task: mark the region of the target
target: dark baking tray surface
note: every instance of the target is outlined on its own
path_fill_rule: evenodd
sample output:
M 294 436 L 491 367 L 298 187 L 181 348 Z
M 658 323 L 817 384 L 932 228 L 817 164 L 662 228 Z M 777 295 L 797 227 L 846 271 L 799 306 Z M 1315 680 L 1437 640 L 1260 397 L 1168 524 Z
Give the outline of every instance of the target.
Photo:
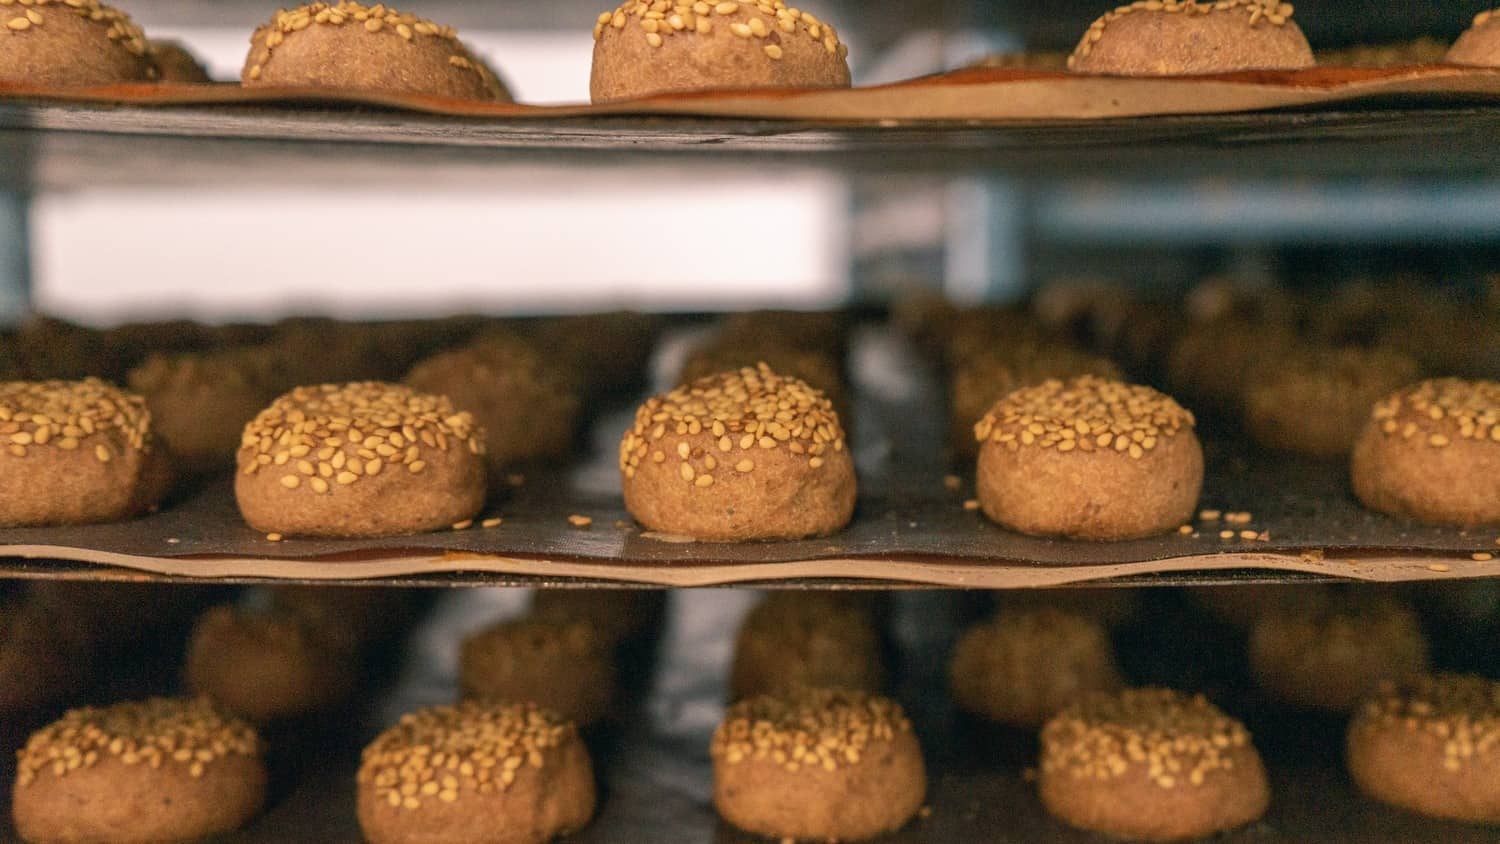
M 528 470 L 525 483 L 497 497 L 483 516 L 502 516 L 501 526 L 376 540 L 270 540 L 244 526 L 234 505 L 229 479 L 221 479 L 141 520 L 92 527 L 0 530 L 0 555 L 97 563 L 168 576 L 342 579 L 419 577 L 461 572 L 546 578 L 579 578 L 675 586 L 818 579 L 994 588 L 1049 585 L 1127 576 L 1260 569 L 1384 581 L 1485 576 L 1500 573 L 1500 561 L 1471 559 L 1478 552 L 1498 553 L 1497 532 L 1477 533 L 1412 525 L 1364 511 L 1349 493 L 1343 463 L 1316 463 L 1241 449 L 1238 435 L 1205 422 L 1208 468 L 1202 508 L 1251 513 L 1251 523 L 1196 522 L 1193 533 L 1116 544 L 1027 538 L 996 527 L 963 505 L 972 492 L 970 478 L 950 490 L 941 432 L 945 430 L 936 380 L 906 344 L 880 328 L 860 333 L 853 355 L 858 399 L 853 447 L 861 479 L 861 497 L 852 526 L 833 537 L 793 542 L 730 544 L 690 542 L 643 533 L 621 506 L 614 448 L 628 420 L 628 407 L 601 417 L 595 424 L 586 458 L 572 467 Z M 571 525 L 571 514 L 592 518 L 588 528 Z M 1244 529 L 1267 539 L 1240 539 Z

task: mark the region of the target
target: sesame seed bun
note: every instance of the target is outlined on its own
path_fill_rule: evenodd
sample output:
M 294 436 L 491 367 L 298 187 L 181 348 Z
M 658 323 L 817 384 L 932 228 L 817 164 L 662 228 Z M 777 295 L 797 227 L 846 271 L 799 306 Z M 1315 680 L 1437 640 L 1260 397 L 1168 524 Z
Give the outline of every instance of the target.
M 1317 348 L 1285 356 L 1248 383 L 1244 400 L 1246 429 L 1258 443 L 1272 449 L 1318 457 L 1337 457 L 1350 453 L 1375 403 L 1397 388 L 1418 379 L 1419 365 L 1410 357 L 1394 350 L 1351 348 Z
M 540 844 L 584 827 L 593 814 L 597 798 L 590 755 L 572 725 L 553 713 L 522 703 L 494 704 L 467 702 L 452 706 L 438 706 L 408 714 L 365 748 L 357 778 L 357 815 L 364 837 L 373 844 L 411 844 L 417 842 L 482 842 L 486 844 Z
M 486 433 L 486 461 L 495 472 L 514 462 L 566 455 L 573 447 L 582 405 L 573 375 L 545 356 L 529 340 L 506 332 L 492 332 L 466 347 L 441 352 L 416 364 L 404 379 L 406 384 L 420 391 L 448 397 L 460 409 L 472 413 Z
M 1149 841 L 1172 841 L 1200 838 L 1248 824 L 1263 815 L 1269 803 L 1269 789 L 1263 764 L 1244 727 L 1201 697 L 1163 689 L 1130 689 L 1111 695 L 1092 695 L 1055 716 L 1042 728 L 1039 791 L 1045 809 L 1069 825 L 1115 837 Z
M 166 457 L 155 442 L 151 415 L 142 397 L 122 391 L 94 378 L 81 381 L 0 382 L 0 526 L 56 525 L 114 521 L 132 517 L 158 505 L 170 482 Z
M 153 40 L 149 44 L 149 54 L 160 82 L 197 84 L 210 83 L 212 80 L 203 64 L 188 49 L 178 42 Z
M 148 55 L 148 44 L 141 30 L 123 12 L 93 0 L 33 0 L 26 6 L 6 4 L 0 7 L 0 82 L 66 87 L 149 81 L 157 72 Z
M 1349 726 L 1347 748 L 1350 775 L 1362 791 L 1380 801 L 1429 816 L 1479 823 L 1500 823 L 1500 683 L 1479 676 L 1444 674 L 1420 677 L 1388 686 L 1364 703 Z
M 714 772 L 714 804 L 720 815 L 736 827 L 770 838 L 828 841 L 857 841 L 900 829 L 915 815 L 926 796 L 926 776 L 921 751 L 909 720 L 896 702 L 860 692 L 824 689 L 753 698 L 730 707 L 713 737 L 710 749 Z
M 1107 632 L 1098 621 L 1047 607 L 998 613 L 993 619 L 967 629 L 955 646 L 949 665 L 949 684 L 956 704 L 964 710 L 1001 723 L 1035 728 L 1084 693 L 1113 691 L 1122 685 Z
M 1500 9 L 1480 13 L 1475 17 L 1472 26 L 1460 36 L 1446 54 L 1445 61 L 1452 64 L 1493 67 L 1500 66 Z
M 616 694 L 617 678 L 608 645 L 587 621 L 557 622 L 539 619 L 520 619 L 498 623 L 465 639 L 460 650 L 460 686 L 466 698 L 495 701 L 530 701 L 582 726 L 588 726 L 607 717 Z
M 1338 598 L 1312 606 L 1271 610 L 1251 626 L 1248 648 L 1252 672 L 1258 685 L 1275 699 L 1294 706 L 1346 713 L 1379 687 L 1382 681 L 1403 679 L 1424 672 L 1428 666 L 1428 646 L 1415 614 L 1406 605 L 1381 597 Z
M 979 444 L 973 435 L 974 425 L 996 402 L 1015 389 L 1038 384 L 1050 379 L 1067 379 L 1087 374 L 1112 379 L 1123 377 L 1119 367 L 1110 361 L 1061 343 L 1024 344 L 1015 348 L 975 352 L 950 369 L 948 389 L 950 426 L 950 440 L 958 456 L 968 458 L 977 456 Z
M 319 2 L 277 12 L 270 22 L 255 31 L 241 78 L 245 86 L 302 86 L 337 89 L 381 91 L 476 100 L 510 100 L 497 76 L 459 41 L 454 29 L 379 5 L 369 6 L 347 0 L 330 3 Z
M 238 453 L 235 493 L 243 518 L 256 530 L 291 535 L 348 537 L 394 535 L 440 529 L 474 517 L 483 505 L 487 485 L 483 457 L 482 433 L 470 414 L 457 411 L 447 399 L 380 382 L 357 382 L 348 384 L 299 387 L 275 400 L 246 426 Z
M 247 724 L 225 715 L 203 699 L 157 699 L 75 710 L 32 735 L 19 754 L 18 776 L 13 791 L 13 817 L 21 839 L 37 842 L 88 841 L 181 841 L 202 839 L 236 829 L 256 814 L 264 803 L 267 777 L 258 736 Z
M 831 687 L 876 692 L 884 685 L 885 673 L 880 654 L 880 639 L 871 613 L 859 604 L 793 592 L 771 594 L 747 615 L 737 634 L 729 684 L 731 700 L 739 700 L 763 694 L 785 694 L 802 688 Z
M 1013 392 L 998 402 L 974 427 L 980 446 L 976 487 L 982 510 L 993 521 L 1020 533 L 1098 540 L 1137 538 L 1167 532 L 1191 520 L 1202 484 L 1203 458 L 1192 415 L 1167 396 L 1149 388 L 1085 375 L 1067 382 L 1052 380 Z
M 782 0 L 755 0 L 718 2 L 674 0 L 629 0 L 615 10 L 599 14 L 594 29 L 595 42 L 590 87 L 593 102 L 602 103 L 675 92 L 769 88 L 846 88 L 851 85 L 846 48 L 833 28 L 810 13 L 788 7 Z
M 779 375 L 765 365 L 715 375 L 649 400 L 637 410 L 634 426 L 621 438 L 620 465 L 625 503 L 634 517 L 650 530 L 710 540 L 792 539 L 833 533 L 843 528 L 852 516 L 857 492 L 854 468 L 837 415 L 827 397 L 803 382 Z
M 1500 523 L 1500 383 L 1447 378 L 1425 381 L 1393 393 L 1375 406 L 1352 453 L 1351 473 L 1354 492 L 1365 506 L 1378 511 L 1431 523 L 1467 527 Z
M 214 700 L 224 708 L 256 723 L 295 717 L 334 708 L 352 692 L 356 681 L 353 654 L 328 647 L 290 614 L 251 611 L 227 605 L 210 609 L 199 618 L 189 639 L 184 672 L 189 689 Z
M 1210 0 L 1203 2 L 1167 0 L 1140 0 L 1103 15 L 1088 29 L 1068 62 L 1069 69 L 1079 73 L 1137 76 L 1167 76 L 1201 74 L 1257 69 L 1291 70 L 1314 66 L 1314 57 L 1307 40 L 1292 18 L 1292 5 L 1275 0 Z

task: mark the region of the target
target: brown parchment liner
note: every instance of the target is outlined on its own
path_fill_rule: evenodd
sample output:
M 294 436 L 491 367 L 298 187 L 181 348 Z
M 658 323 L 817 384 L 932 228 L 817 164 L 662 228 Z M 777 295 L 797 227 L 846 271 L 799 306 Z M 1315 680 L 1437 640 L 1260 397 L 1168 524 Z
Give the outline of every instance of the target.
M 1296 71 L 1262 71 L 1179 78 L 1125 78 L 1006 68 L 971 68 L 890 84 L 843 90 L 721 92 L 662 96 L 606 105 L 537 105 L 475 102 L 416 95 L 262 87 L 247 90 L 233 83 L 203 85 L 133 84 L 67 89 L 0 83 L 0 99 L 39 99 L 146 106 L 315 105 L 371 106 L 454 117 L 490 118 L 569 118 L 616 115 L 671 115 L 835 121 L 987 121 L 1108 118 L 1238 112 L 1336 104 L 1371 98 L 1500 100 L 1500 70 L 1437 65 L 1387 68 L 1318 68 Z

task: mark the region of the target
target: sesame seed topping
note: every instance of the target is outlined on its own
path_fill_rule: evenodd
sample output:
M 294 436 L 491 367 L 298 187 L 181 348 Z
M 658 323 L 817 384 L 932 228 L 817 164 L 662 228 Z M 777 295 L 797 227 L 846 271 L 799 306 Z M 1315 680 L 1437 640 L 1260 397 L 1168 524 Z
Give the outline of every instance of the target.
M 575 727 L 557 715 L 528 703 L 490 703 L 467 701 L 456 705 L 431 707 L 406 715 L 365 749 L 357 779 L 361 786 L 374 787 L 377 798 L 397 807 L 413 811 L 432 801 L 453 802 L 462 794 L 489 794 L 507 791 L 524 769 L 541 770 L 546 764 L 546 752 L 576 739 Z
M 748 456 L 719 458 L 706 451 L 714 447 L 722 454 L 740 451 L 784 449 L 793 455 L 806 456 L 811 469 L 823 466 L 826 449 L 843 450 L 845 435 L 828 397 L 799 380 L 779 375 L 763 364 L 703 378 L 649 400 L 638 409 L 632 429 L 623 436 L 620 448 L 620 469 L 629 478 L 647 461 L 660 463 L 650 445 L 670 435 L 713 437 L 714 443 L 697 448 L 682 440 L 671 451 L 680 461 L 674 471 L 684 482 L 707 486 L 700 478 L 723 462 L 742 474 L 753 471 L 757 462 Z
M 805 37 L 823 46 L 829 54 L 844 55 L 848 52 L 833 27 L 811 15 L 786 5 L 785 0 L 763 0 L 754 3 L 732 2 L 707 3 L 682 0 L 627 0 L 616 9 L 600 13 L 593 24 L 594 40 L 599 40 L 612 30 L 624 30 L 628 25 L 638 27 L 651 47 L 661 47 L 667 38 L 683 35 L 709 36 L 714 30 L 712 18 L 729 18 L 728 27 L 733 34 L 744 39 L 765 39 L 776 29 L 786 37 Z M 780 44 L 764 44 L 762 50 L 773 60 L 782 59 L 785 48 L 785 40 Z
M 148 43 L 141 29 L 124 13 L 117 9 L 94 0 L 20 0 L 19 5 L 27 7 L 20 15 L 7 20 L 5 26 L 10 32 L 23 33 L 44 25 L 46 18 L 40 10 L 51 8 L 61 13 L 69 12 L 105 28 L 107 40 L 135 56 L 143 57 L 148 54 Z M 12 3 L 0 3 L 7 6 Z
M 1163 440 L 1195 426 L 1194 416 L 1169 397 L 1153 389 L 1092 376 L 1083 376 L 1064 382 L 1053 379 L 1033 387 L 1022 388 L 1005 396 L 974 426 L 975 438 L 982 443 L 989 442 L 1014 450 L 1024 446 L 1087 452 L 1112 449 L 1137 460 Z
M 1233 767 L 1228 750 L 1248 746 L 1250 735 L 1243 725 L 1223 713 L 1200 695 L 1190 696 L 1173 690 L 1150 688 L 1128 690 L 1112 695 L 1092 695 L 1055 716 L 1042 730 L 1042 771 L 1063 772 L 1075 779 L 1111 780 L 1124 776 L 1133 766 L 1144 767 L 1150 780 L 1159 787 L 1171 788 L 1183 785 L 1201 786 L 1208 774 Z
M 1476 758 L 1491 755 L 1500 743 L 1500 683 L 1474 675 L 1439 674 L 1413 678 L 1399 685 L 1388 683 L 1383 686 L 1381 694 L 1363 705 L 1352 727 L 1355 732 L 1397 728 L 1412 732 L 1424 732 L 1439 739 L 1443 742 L 1444 768 L 1453 771 L 1459 770 Z
M 462 50 L 462 46 L 454 29 L 413 15 L 391 9 L 382 4 L 367 6 L 351 0 L 340 0 L 334 3 L 315 2 L 289 10 L 279 10 L 263 30 L 267 34 L 260 48 L 256 63 L 249 74 L 251 79 L 258 78 L 278 47 L 288 38 L 315 25 L 340 27 L 351 21 L 359 24 L 359 29 L 371 35 L 395 37 L 407 42 L 413 42 L 420 37 L 441 39 Z M 450 56 L 449 65 L 484 76 L 483 70 L 464 53 Z
M 352 487 L 381 474 L 383 454 L 389 461 L 403 463 L 411 474 L 419 473 L 427 466 L 421 455 L 441 452 L 448 438 L 467 442 L 472 452 L 483 453 L 482 435 L 469 413 L 456 412 L 447 398 L 420 393 L 405 387 L 375 382 L 359 382 L 347 384 L 300 387 L 278 398 L 245 427 L 238 457 L 240 470 L 252 475 L 263 465 L 284 465 L 297 470 L 282 473 L 279 485 L 288 494 L 305 494 L 299 476 L 307 477 L 306 487 L 314 494 L 329 494 L 336 488 L 327 481 L 332 478 L 339 487 Z M 317 457 L 318 463 L 297 456 Z
M 33 734 L 18 755 L 17 785 L 25 787 L 47 772 L 61 778 L 80 768 L 91 768 L 106 756 L 115 757 L 127 765 L 145 764 L 157 769 L 164 765 L 179 765 L 193 776 L 201 776 L 205 766 L 230 755 L 257 756 L 262 752 L 259 739 L 248 725 L 217 710 L 207 699 L 152 698 L 144 701 L 120 703 L 106 708 L 87 707 L 71 710 L 59 720 Z
M 120 390 L 97 379 L 91 378 L 80 381 L 0 382 L 0 442 L 8 443 L 7 454 L 25 458 L 32 448 L 56 448 L 70 452 L 86 441 L 93 443 L 92 452 L 98 461 L 107 463 L 115 457 L 129 452 L 148 453 L 153 449 L 150 413 L 141 397 Z
M 1382 434 L 1437 448 L 1444 448 L 1459 440 L 1479 442 L 1500 442 L 1500 382 L 1443 378 L 1424 381 L 1399 391 L 1376 404 L 1371 415 Z
M 710 751 L 714 758 L 735 765 L 747 760 L 772 761 L 790 772 L 818 768 L 829 772 L 858 765 L 871 743 L 892 741 L 897 733 L 910 732 L 911 725 L 898 703 L 882 697 L 841 689 L 807 689 L 784 697 L 760 696 L 731 706 L 713 736 Z
M 1137 0 L 1129 4 L 1120 6 L 1094 21 L 1076 50 L 1068 59 L 1067 66 L 1072 70 L 1078 60 L 1091 54 L 1094 46 L 1103 36 L 1108 25 L 1132 13 L 1147 12 L 1205 16 L 1213 12 L 1244 11 L 1248 13 L 1248 25 L 1253 28 L 1263 21 L 1275 26 L 1283 26 L 1293 17 L 1294 4 L 1273 0 L 1181 0 Z

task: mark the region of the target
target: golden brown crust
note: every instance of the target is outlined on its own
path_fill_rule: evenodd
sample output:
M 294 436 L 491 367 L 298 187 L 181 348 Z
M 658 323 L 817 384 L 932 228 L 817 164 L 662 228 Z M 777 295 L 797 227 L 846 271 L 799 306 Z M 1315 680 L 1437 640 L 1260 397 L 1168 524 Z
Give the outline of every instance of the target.
M 1426 381 L 1399 390 L 1376 405 L 1354 449 L 1351 462 L 1352 483 L 1357 496 L 1370 509 L 1432 523 L 1471 527 L 1500 522 L 1500 383 L 1446 378 Z
M 896 702 L 862 693 L 827 689 L 805 691 L 785 697 L 758 697 L 731 706 L 714 735 L 710 749 L 714 767 L 714 804 L 722 818 L 741 829 L 774 838 L 856 841 L 899 829 L 917 812 L 926 796 L 926 777 L 921 752 L 909 721 Z
M 1384 681 L 1402 679 L 1424 672 L 1428 666 L 1428 646 L 1415 614 L 1405 605 L 1378 596 L 1329 600 L 1300 608 L 1273 609 L 1260 617 L 1251 627 L 1248 648 L 1252 671 L 1258 684 L 1274 698 L 1293 705 L 1336 711 L 1349 711 Z
M 338 651 L 313 635 L 295 616 L 283 614 L 248 611 L 231 606 L 219 606 L 209 610 L 198 619 L 188 643 L 184 672 L 188 688 L 218 702 L 222 707 L 256 723 L 295 717 L 330 709 L 345 700 L 355 688 L 355 654 Z
M 376 382 L 300 387 L 278 398 L 246 426 L 238 453 L 235 492 L 243 517 L 256 530 L 293 535 L 328 536 L 381 536 L 440 529 L 473 518 L 482 507 L 486 489 L 482 437 L 470 414 L 455 410 L 446 398 L 419 393 L 404 387 Z
M 203 64 L 182 44 L 172 41 L 153 40 L 149 42 L 148 52 L 156 71 L 157 80 L 166 83 L 203 84 L 213 82 Z
M 0 82 L 66 87 L 149 81 L 157 72 L 148 55 L 148 44 L 142 32 L 123 12 L 94 0 L 30 0 L 24 5 L 12 2 L 0 6 Z
M 1470 28 L 1460 35 L 1445 56 L 1445 61 L 1451 64 L 1492 67 L 1500 66 L 1500 8 L 1476 15 Z
M 625 433 L 619 449 L 625 504 L 636 519 L 651 530 L 711 540 L 787 539 L 829 534 L 843 528 L 852 516 L 856 493 L 854 468 L 837 414 L 823 393 L 763 366 L 717 375 L 650 399 L 637 410 L 633 428 Z
M 330 3 L 318 2 L 279 12 L 253 34 L 242 77 L 245 86 L 305 86 L 338 89 L 385 91 L 475 100 L 510 100 L 496 76 L 460 42 L 454 29 L 379 4 L 368 6 L 347 0 Z
M 1246 429 L 1261 445 L 1277 450 L 1317 457 L 1334 457 L 1350 453 L 1376 402 L 1396 389 L 1419 378 L 1418 362 L 1403 353 L 1385 349 L 1350 348 L 1314 349 L 1284 357 L 1249 383 L 1244 400 Z
M 1155 841 L 1171 841 L 1203 837 L 1250 823 L 1261 816 L 1269 804 L 1269 790 L 1263 765 L 1243 726 L 1200 697 L 1163 689 L 1132 689 L 1113 695 L 1092 695 L 1053 717 L 1042 730 L 1039 792 L 1048 811 L 1073 826 L 1118 837 Z
M 18 775 L 13 793 L 13 813 L 18 832 L 27 842 L 196 840 L 236 829 L 252 817 L 263 805 L 267 778 L 258 737 L 246 724 L 223 715 L 204 699 L 158 699 L 76 710 L 32 735 L 19 755 Z
M 157 506 L 169 484 L 164 458 L 154 441 L 151 415 L 142 398 L 91 378 L 82 381 L 0 382 L 0 525 L 11 526 L 88 523 L 125 519 Z
M 1185 0 L 1138 0 L 1107 13 L 1092 24 L 1069 59 L 1068 69 L 1081 73 L 1148 76 L 1192 75 L 1256 69 L 1292 70 L 1314 66 L 1313 52 L 1297 24 L 1291 20 L 1293 5 L 1277 0 Z
M 1500 683 L 1477 676 L 1445 674 L 1417 677 L 1399 685 L 1389 685 L 1362 705 L 1349 726 L 1347 744 L 1350 775 L 1365 794 L 1387 803 L 1430 816 L 1480 823 L 1500 823 Z
M 459 683 L 465 697 L 493 701 L 529 701 L 556 712 L 579 725 L 588 726 L 608 716 L 618 682 L 608 646 L 587 622 L 553 622 L 535 619 L 504 621 L 466 638 L 461 646 Z
M 361 829 L 371 844 L 415 844 L 440 841 L 449 844 L 539 844 L 584 827 L 593 815 L 596 799 L 590 756 L 572 725 L 554 714 L 523 703 L 493 704 L 467 702 L 452 706 L 435 707 L 408 714 L 365 749 L 358 776 L 357 810 Z
M 869 611 L 860 606 L 793 592 L 771 594 L 747 615 L 738 632 L 729 684 L 732 701 L 764 694 L 786 694 L 803 688 L 832 687 L 877 693 L 883 685 L 885 674 L 881 658 L 879 636 Z
M 554 362 L 546 359 L 528 340 L 508 333 L 492 333 L 464 348 L 441 352 L 415 365 L 404 380 L 407 385 L 423 392 L 446 396 L 460 409 L 471 413 L 486 433 L 486 458 L 493 471 L 518 461 L 564 456 L 572 449 L 582 405 L 571 376 Z
M 1001 525 L 1023 533 L 1100 540 L 1138 538 L 1168 531 L 1190 521 L 1195 509 L 1203 477 L 1203 456 L 1193 429 L 1194 417 L 1170 398 L 1150 388 L 1086 376 L 1063 382 L 1054 380 L 1010 393 L 975 425 L 975 438 L 981 442 L 977 480 L 978 501 L 987 516 Z
M 593 102 L 602 103 L 673 92 L 767 88 L 839 88 L 851 85 L 846 50 L 832 27 L 811 14 L 788 6 L 783 0 L 714 0 L 627 0 L 618 9 L 599 14 L 594 30 L 595 43 L 590 86 Z
M 958 707 L 989 719 L 1018 726 L 1036 727 L 1084 693 L 1116 691 L 1122 683 L 1107 632 L 1098 621 L 1047 607 L 1029 610 L 1003 611 L 991 620 L 967 629 L 956 644 L 949 665 L 950 688 Z

